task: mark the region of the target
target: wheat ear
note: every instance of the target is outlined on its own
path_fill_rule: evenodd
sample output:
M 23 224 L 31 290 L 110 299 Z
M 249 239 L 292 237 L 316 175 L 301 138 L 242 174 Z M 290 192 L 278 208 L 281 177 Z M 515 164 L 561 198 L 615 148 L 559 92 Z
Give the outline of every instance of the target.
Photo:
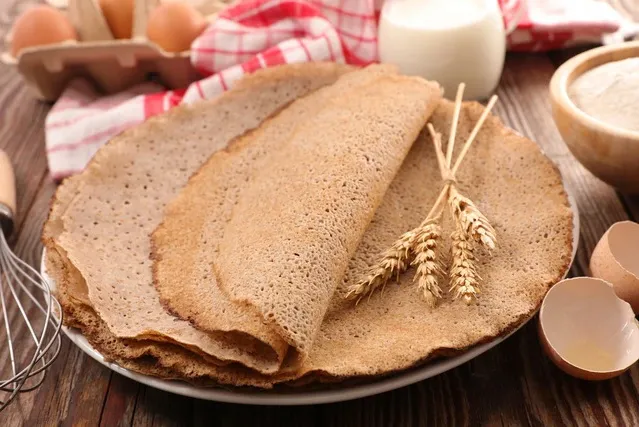
M 441 229 L 438 223 L 439 216 L 420 227 L 415 238 L 414 247 L 415 257 L 411 264 L 412 266 L 416 266 L 416 271 L 412 282 L 417 282 L 418 289 L 421 291 L 424 298 L 430 307 L 434 307 L 438 299 L 442 298 L 442 291 L 438 284 L 439 278 L 444 275 L 443 265 L 437 256 L 438 248 L 438 242 L 441 237 Z
M 479 292 L 478 284 L 481 279 L 476 269 L 475 263 L 476 259 L 474 253 L 473 242 L 469 240 L 465 232 L 459 228 L 451 234 L 452 246 L 452 263 L 449 273 L 451 286 L 448 292 L 454 292 L 454 299 L 462 298 L 468 304 L 473 302 Z
M 449 193 L 449 204 L 452 215 L 461 230 L 476 241 L 489 250 L 494 250 L 496 243 L 496 232 L 487 219 L 476 206 L 472 200 L 462 195 L 455 186 L 452 186 Z
M 346 299 L 357 299 L 357 303 L 365 295 L 370 294 L 380 287 L 384 286 L 388 280 L 395 275 L 398 281 L 400 274 L 404 272 L 410 264 L 410 251 L 417 234 L 415 229 L 401 235 L 399 239 L 395 241 L 391 247 L 383 253 L 381 259 L 371 270 L 366 278 L 351 286 L 345 296 Z

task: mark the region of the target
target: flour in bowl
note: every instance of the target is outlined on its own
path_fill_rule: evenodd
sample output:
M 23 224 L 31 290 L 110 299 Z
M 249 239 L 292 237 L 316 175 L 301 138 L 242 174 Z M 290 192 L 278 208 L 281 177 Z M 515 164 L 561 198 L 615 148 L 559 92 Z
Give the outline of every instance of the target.
M 578 108 L 593 117 L 614 126 L 639 132 L 639 58 L 630 58 L 604 64 L 586 72 L 575 80 L 569 87 L 569 95 Z

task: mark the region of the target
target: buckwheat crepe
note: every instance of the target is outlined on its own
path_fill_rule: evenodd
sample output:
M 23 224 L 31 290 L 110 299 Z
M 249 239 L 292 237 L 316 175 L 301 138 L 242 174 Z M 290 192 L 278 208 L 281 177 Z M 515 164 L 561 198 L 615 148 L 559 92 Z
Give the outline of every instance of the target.
M 103 354 L 130 369 L 157 376 L 227 384 L 269 387 L 278 382 L 340 381 L 346 378 L 377 376 L 408 368 L 436 356 L 453 354 L 508 332 L 530 317 L 538 307 L 545 293 L 567 270 L 572 249 L 572 216 L 558 171 L 533 142 L 504 127 L 496 117 L 489 117 L 459 174 L 461 190 L 475 201 L 497 230 L 499 245 L 492 255 L 481 254 L 479 269 L 484 281 L 479 303 L 469 306 L 446 297 L 435 309 L 428 309 L 412 281 L 412 269 L 401 277 L 399 283 L 387 285 L 384 295 L 377 294 L 355 306 L 342 298 L 346 288 L 365 274 L 367 269 L 398 236 L 421 222 L 438 194 L 441 184 L 430 140 L 425 131 L 418 137 L 376 210 L 346 268 L 344 278 L 337 286 L 307 357 L 297 369 L 267 375 L 234 363 L 223 365 L 207 360 L 198 352 L 157 340 L 154 336 L 142 340 L 118 337 L 94 311 L 92 295 L 82 287 L 88 274 L 66 257 L 56 238 L 62 214 L 82 190 L 86 177 L 72 180 L 59 192 L 48 222 L 47 259 L 49 270 L 57 282 L 68 323 L 77 326 Z M 210 187 L 219 185 L 215 158 L 224 156 L 229 164 L 247 150 L 260 151 L 250 142 L 256 140 L 241 138 L 245 143 L 212 156 L 177 196 L 184 210 L 199 209 L 198 199 L 187 194 L 208 196 L 217 192 Z M 462 110 L 458 134 L 459 142 L 467 137 L 483 108 L 476 103 L 466 103 Z M 452 103 L 443 100 L 430 119 L 446 140 L 452 114 Z M 197 242 L 213 221 L 205 216 L 199 226 L 186 228 L 178 238 Z M 169 237 L 167 226 L 179 211 L 168 207 L 162 230 Z M 248 156 L 246 168 L 257 165 L 261 157 Z M 177 291 L 163 291 L 191 293 L 196 287 L 185 285 Z M 104 156 L 117 156 L 119 151 L 108 152 L 110 145 L 102 149 Z M 171 117 L 160 128 L 171 125 Z M 230 296 L 222 285 L 220 293 Z M 172 152 L 178 159 L 185 153 Z M 196 299 L 202 295 L 192 293 L 191 298 Z M 215 273 L 214 265 L 207 271 Z M 167 160 L 164 167 L 172 167 Z

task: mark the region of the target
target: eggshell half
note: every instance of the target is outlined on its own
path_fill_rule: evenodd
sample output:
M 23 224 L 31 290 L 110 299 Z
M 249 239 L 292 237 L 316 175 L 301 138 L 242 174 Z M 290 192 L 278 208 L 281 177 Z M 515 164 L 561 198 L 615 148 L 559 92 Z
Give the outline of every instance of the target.
M 630 304 L 635 314 L 639 314 L 639 224 L 631 221 L 622 221 L 614 224 L 607 230 L 596 246 L 591 256 L 590 265 L 591 275 L 611 283 L 617 295 Z
M 620 375 L 639 359 L 639 326 L 630 305 L 617 297 L 610 283 L 597 278 L 579 277 L 560 281 L 550 289 L 541 306 L 539 318 L 539 332 L 542 346 L 552 361 L 562 370 L 568 374 L 581 379 L 590 380 L 604 380 Z

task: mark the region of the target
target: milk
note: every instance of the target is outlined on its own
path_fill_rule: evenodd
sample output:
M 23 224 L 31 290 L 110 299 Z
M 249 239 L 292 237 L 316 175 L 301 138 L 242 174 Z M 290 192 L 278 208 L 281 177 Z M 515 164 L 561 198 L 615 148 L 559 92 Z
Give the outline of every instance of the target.
M 387 0 L 382 9 L 379 28 L 379 54 L 381 62 L 396 64 L 403 74 L 421 76 L 427 79 L 438 81 L 444 88 L 446 97 L 454 98 L 458 84 L 464 82 L 466 86 L 464 99 L 486 99 L 495 89 L 499 81 L 503 67 L 506 48 L 506 39 L 501 12 L 496 0 Z

